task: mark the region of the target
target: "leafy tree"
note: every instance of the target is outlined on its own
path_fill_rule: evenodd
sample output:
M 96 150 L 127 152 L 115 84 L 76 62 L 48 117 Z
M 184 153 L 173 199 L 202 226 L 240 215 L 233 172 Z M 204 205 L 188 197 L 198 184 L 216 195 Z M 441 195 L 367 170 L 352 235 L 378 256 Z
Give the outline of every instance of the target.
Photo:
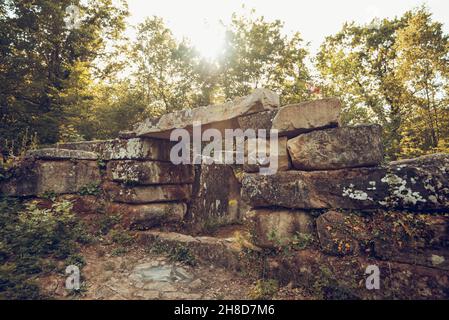
M 234 13 L 231 24 L 227 28 L 224 52 L 219 60 L 221 79 L 220 83 L 226 99 L 246 95 L 251 92 L 254 88 L 263 87 L 271 89 L 281 94 L 284 103 L 295 102 L 305 99 L 308 95 L 305 85 L 310 78 L 305 62 L 308 52 L 303 46 L 303 41 L 299 33 L 295 33 L 291 38 L 282 34 L 283 23 L 278 20 L 271 22 L 265 21 L 264 17 L 254 18 L 239 17 Z
M 157 17 L 153 17 L 145 19 L 145 22 L 139 25 L 137 39 L 133 46 L 132 57 L 136 65 L 133 75 L 137 86 L 141 91 L 143 100 L 155 114 L 163 112 L 170 112 L 174 110 L 192 107 L 197 99 L 199 93 L 197 83 L 198 76 L 195 71 L 195 67 L 197 63 L 198 55 L 190 45 L 185 41 L 177 42 L 170 30 L 166 27 L 162 19 Z
M 437 151 L 449 151 L 449 131 L 449 111 L 447 89 L 449 81 L 449 36 L 442 33 L 442 23 L 432 22 L 430 13 L 420 10 L 414 14 L 410 13 L 406 15 L 408 24 L 397 32 L 396 49 L 398 53 L 398 74 L 405 89 L 406 110 L 404 110 L 405 118 L 402 130 L 403 140 L 401 144 L 402 153 L 408 156 L 414 156 Z
M 40 143 L 53 143 L 58 141 L 59 127 L 67 122 L 66 116 L 67 108 L 71 109 L 68 113 L 76 113 L 74 106 L 82 107 L 90 100 L 90 93 L 83 89 L 90 80 L 94 60 L 100 59 L 105 50 L 105 41 L 117 38 L 124 27 L 124 21 L 127 11 L 126 6 L 118 6 L 110 0 L 89 1 L 71 0 L 54 1 L 48 0 L 2 0 L 0 5 L 0 117 L 2 124 L 0 131 L 0 140 L 2 145 L 8 140 L 18 139 L 27 129 L 31 132 L 36 132 Z M 79 7 L 83 20 L 78 29 L 68 29 L 64 20 L 67 16 L 66 9 L 70 5 L 75 5 Z
M 437 139 L 423 137 L 437 132 L 431 128 L 432 122 L 429 120 L 424 127 L 412 117 L 418 116 L 417 110 L 433 110 L 434 114 L 446 113 L 443 107 L 443 101 L 447 100 L 447 93 L 442 92 L 448 75 L 440 66 L 447 65 L 447 37 L 441 32 L 441 24 L 432 22 L 430 15 L 424 7 L 406 13 L 402 18 L 375 20 L 370 24 L 361 26 L 354 23 L 346 23 L 338 34 L 326 38 L 316 59 L 316 65 L 322 77 L 325 94 L 340 96 L 345 104 L 344 123 L 349 124 L 368 122 L 379 123 L 384 126 L 386 154 L 390 159 L 436 151 Z M 438 83 L 440 99 L 438 104 L 426 105 L 429 101 L 417 100 L 417 84 L 412 81 L 421 81 L 421 86 L 429 85 L 431 78 L 434 84 Z M 420 130 L 429 127 L 420 133 L 409 126 L 413 124 L 419 125 Z M 423 138 L 426 143 L 419 143 Z M 414 48 L 420 48 L 416 53 Z M 440 109 L 435 113 L 436 108 Z

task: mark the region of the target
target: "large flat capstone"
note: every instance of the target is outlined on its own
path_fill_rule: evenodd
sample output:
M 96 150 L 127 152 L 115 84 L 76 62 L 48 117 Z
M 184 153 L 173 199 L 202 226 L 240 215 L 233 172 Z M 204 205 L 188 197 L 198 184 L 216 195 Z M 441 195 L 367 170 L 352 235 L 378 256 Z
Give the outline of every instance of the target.
M 279 135 L 286 135 L 290 137 L 303 133 L 319 129 L 334 127 L 338 127 L 341 108 L 340 100 L 333 98 L 329 98 L 325 99 L 289 105 L 280 108 L 272 123 L 272 129 L 275 129 L 279 131 Z
M 197 108 L 178 111 L 164 115 L 155 121 L 148 119 L 136 126 L 135 131 L 137 136 L 152 137 L 164 139 L 169 139 L 171 131 L 178 128 L 191 129 L 194 122 L 199 123 L 205 128 L 212 127 L 222 129 L 232 129 L 239 128 L 238 117 L 264 111 L 278 108 L 280 104 L 279 96 L 273 92 L 265 89 L 256 89 L 252 94 L 244 97 L 238 98 L 233 101 L 218 105 L 206 106 Z
M 334 128 L 325 130 L 315 131 L 301 135 L 288 141 L 288 150 L 291 157 L 294 168 L 300 170 L 326 170 L 348 168 L 372 166 L 378 165 L 383 161 L 382 140 L 381 138 L 382 132 L 380 125 L 368 125 L 364 126 Z
M 384 167 L 378 167 L 306 172 L 302 171 L 294 171 L 282 172 L 272 175 L 245 174 L 242 181 L 242 197 L 254 207 L 262 207 L 279 206 L 288 208 L 309 209 L 341 208 L 352 209 L 369 209 L 382 207 L 405 208 L 416 210 L 441 210 L 449 208 L 449 154 L 435 154 L 412 160 L 393 162 Z

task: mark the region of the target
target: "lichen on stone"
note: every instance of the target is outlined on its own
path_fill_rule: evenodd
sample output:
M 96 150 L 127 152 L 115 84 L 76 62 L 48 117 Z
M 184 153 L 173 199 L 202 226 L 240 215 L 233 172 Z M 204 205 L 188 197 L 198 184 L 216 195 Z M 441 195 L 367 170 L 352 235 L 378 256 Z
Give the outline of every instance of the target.
M 356 187 L 352 184 L 350 184 L 348 188 L 345 187 L 344 186 L 342 195 L 345 197 L 348 197 L 355 200 L 365 201 L 368 200 L 372 201 L 374 200 L 370 197 L 369 197 L 367 193 L 361 190 L 359 190 L 353 189 Z

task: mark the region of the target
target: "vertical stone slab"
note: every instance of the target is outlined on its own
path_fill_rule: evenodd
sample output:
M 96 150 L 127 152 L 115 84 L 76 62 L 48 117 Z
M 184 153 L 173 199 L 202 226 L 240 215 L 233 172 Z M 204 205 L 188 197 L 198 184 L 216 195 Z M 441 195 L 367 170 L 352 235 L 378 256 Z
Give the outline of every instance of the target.
M 195 180 L 193 187 L 192 201 L 188 216 L 189 223 L 194 230 L 206 230 L 222 225 L 235 223 L 241 221 L 243 214 L 247 208 L 242 201 L 240 197 L 240 185 L 234 174 L 232 166 L 228 165 L 215 164 L 209 165 L 204 164 L 195 166 Z

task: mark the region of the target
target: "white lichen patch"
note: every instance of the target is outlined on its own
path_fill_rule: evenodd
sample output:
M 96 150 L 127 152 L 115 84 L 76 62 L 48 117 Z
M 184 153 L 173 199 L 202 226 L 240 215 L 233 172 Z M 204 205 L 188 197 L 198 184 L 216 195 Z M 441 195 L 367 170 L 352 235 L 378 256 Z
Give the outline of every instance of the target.
M 431 201 L 433 203 L 438 204 L 438 200 L 436 196 L 432 195 L 431 194 L 428 198 L 430 202 Z
M 366 189 L 368 190 L 375 191 L 376 189 L 376 181 L 370 181 L 369 184 L 371 186 Z
M 431 260 L 433 266 L 437 266 L 445 262 L 445 258 L 442 256 L 440 256 L 433 254 L 432 253 Z
M 148 153 L 150 148 L 148 144 L 143 142 L 141 139 L 136 138 L 134 139 L 130 139 L 125 142 L 127 143 L 119 143 L 113 146 L 111 152 L 111 158 L 116 159 L 136 159 L 145 157 Z
M 380 180 L 389 185 L 392 198 L 400 199 L 406 204 L 411 204 L 415 205 L 419 202 L 427 202 L 427 200 L 422 197 L 419 192 L 415 192 L 411 189 L 407 187 L 407 181 L 398 176 L 394 174 L 388 174 Z
M 342 195 L 345 197 L 348 197 L 352 199 L 357 200 L 364 201 L 369 200 L 373 201 L 374 200 L 370 197 L 369 197 L 367 193 L 361 190 L 359 190 L 353 189 L 356 187 L 352 184 L 350 184 L 348 188 L 345 187 L 344 186 Z

